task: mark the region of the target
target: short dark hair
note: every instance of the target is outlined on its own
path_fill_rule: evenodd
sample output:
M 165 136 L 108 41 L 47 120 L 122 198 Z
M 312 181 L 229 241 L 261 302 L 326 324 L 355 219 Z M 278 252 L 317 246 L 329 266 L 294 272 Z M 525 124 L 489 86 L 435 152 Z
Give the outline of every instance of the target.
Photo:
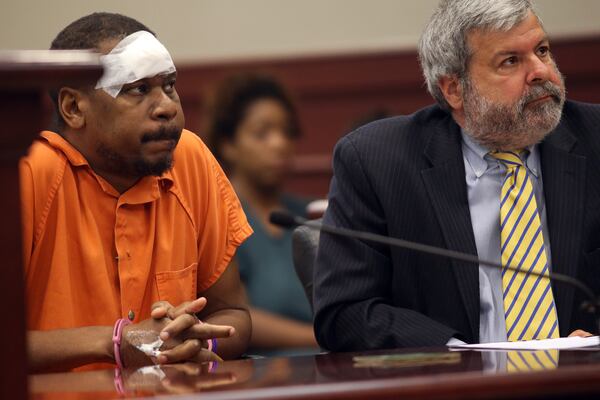
M 98 49 L 99 44 L 105 40 L 114 39 L 121 39 L 133 33 L 143 30 L 155 34 L 147 26 L 134 19 L 117 13 L 97 12 L 80 18 L 70 24 L 61 31 L 51 43 L 50 50 L 63 49 Z
M 295 139 L 301 135 L 300 125 L 296 110 L 291 97 L 280 83 L 274 78 L 268 75 L 259 73 L 241 73 L 230 76 L 221 82 L 216 91 L 210 105 L 209 118 L 207 125 L 207 135 L 209 147 L 217 159 L 223 164 L 220 147 L 225 140 L 233 140 L 238 127 L 246 115 L 247 110 L 254 102 L 264 99 L 272 99 L 280 103 L 288 111 L 290 126 L 290 136 Z
M 107 40 L 124 38 L 129 35 L 138 31 L 147 31 L 155 35 L 148 27 L 134 19 L 117 13 L 97 12 L 80 18 L 71 23 L 60 32 L 52 42 L 50 48 L 52 50 L 79 50 L 83 49 L 98 50 L 100 44 Z M 58 109 L 58 90 L 51 90 L 50 96 L 55 106 L 55 119 L 60 127 L 64 123 Z

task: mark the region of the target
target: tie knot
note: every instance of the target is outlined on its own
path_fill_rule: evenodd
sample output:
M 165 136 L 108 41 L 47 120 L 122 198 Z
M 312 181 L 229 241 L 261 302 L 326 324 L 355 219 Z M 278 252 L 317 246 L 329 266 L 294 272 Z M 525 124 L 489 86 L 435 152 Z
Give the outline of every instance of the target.
M 524 162 L 521 158 L 526 154 L 526 150 L 522 150 L 518 151 L 511 152 L 493 151 L 488 153 L 503 164 L 504 164 L 507 169 L 515 168 L 518 166 L 523 166 Z

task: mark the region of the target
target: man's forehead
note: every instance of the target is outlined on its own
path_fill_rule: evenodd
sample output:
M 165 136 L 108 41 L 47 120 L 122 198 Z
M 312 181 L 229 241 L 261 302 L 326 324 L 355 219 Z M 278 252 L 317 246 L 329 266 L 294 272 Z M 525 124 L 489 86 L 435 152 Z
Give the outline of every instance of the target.
M 174 71 L 176 72 L 158 74 L 154 76 L 146 77 L 139 79 L 136 81 L 130 83 L 129 85 L 135 84 L 140 82 L 149 81 L 168 81 L 177 77 L 177 71 Z
M 527 50 L 540 44 L 540 43 L 548 40 L 546 33 L 535 15 L 531 14 L 524 20 L 509 30 L 476 30 L 470 33 L 467 38 L 470 49 L 473 53 L 496 54 L 519 52 L 521 50 Z
M 111 97 L 116 97 L 124 85 L 129 84 L 145 79 L 152 79 L 157 76 L 171 74 L 177 70 L 167 49 L 157 39 L 152 33 L 145 31 L 139 31 L 122 38 L 116 38 L 109 40 L 105 40 L 98 44 L 98 48 L 103 54 L 100 58 L 104 68 L 104 74 L 96 85 L 96 89 L 103 88 Z

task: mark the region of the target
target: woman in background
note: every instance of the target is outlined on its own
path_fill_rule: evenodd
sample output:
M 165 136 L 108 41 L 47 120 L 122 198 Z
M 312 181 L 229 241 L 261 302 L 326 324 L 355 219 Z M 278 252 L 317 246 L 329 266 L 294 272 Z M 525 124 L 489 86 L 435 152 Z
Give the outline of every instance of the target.
M 208 136 L 211 149 L 224 168 L 240 199 L 254 233 L 237 251 L 236 256 L 242 280 L 245 285 L 251 307 L 253 330 L 250 345 L 253 352 L 263 354 L 302 353 L 319 350 L 313 332 L 311 311 L 301 284 L 294 271 L 291 250 L 292 232 L 270 224 L 268 220 L 271 212 L 277 210 L 286 210 L 294 214 L 305 216 L 307 201 L 282 193 L 283 184 L 291 169 L 296 141 L 300 134 L 299 122 L 291 99 L 280 84 L 270 77 L 256 74 L 244 74 L 230 77 L 221 83 L 213 99 L 208 126 Z

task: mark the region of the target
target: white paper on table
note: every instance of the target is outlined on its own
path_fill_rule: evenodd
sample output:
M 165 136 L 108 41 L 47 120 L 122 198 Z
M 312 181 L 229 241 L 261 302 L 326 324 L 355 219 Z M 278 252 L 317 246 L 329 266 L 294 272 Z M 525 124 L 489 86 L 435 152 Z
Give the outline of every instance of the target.
M 536 340 L 509 342 L 481 343 L 477 344 L 463 344 L 451 345 L 448 347 L 452 350 L 468 349 L 475 350 L 543 350 L 556 349 L 560 350 L 569 349 L 575 349 L 600 345 L 600 337 L 598 336 L 584 337 L 570 337 L 551 339 Z

